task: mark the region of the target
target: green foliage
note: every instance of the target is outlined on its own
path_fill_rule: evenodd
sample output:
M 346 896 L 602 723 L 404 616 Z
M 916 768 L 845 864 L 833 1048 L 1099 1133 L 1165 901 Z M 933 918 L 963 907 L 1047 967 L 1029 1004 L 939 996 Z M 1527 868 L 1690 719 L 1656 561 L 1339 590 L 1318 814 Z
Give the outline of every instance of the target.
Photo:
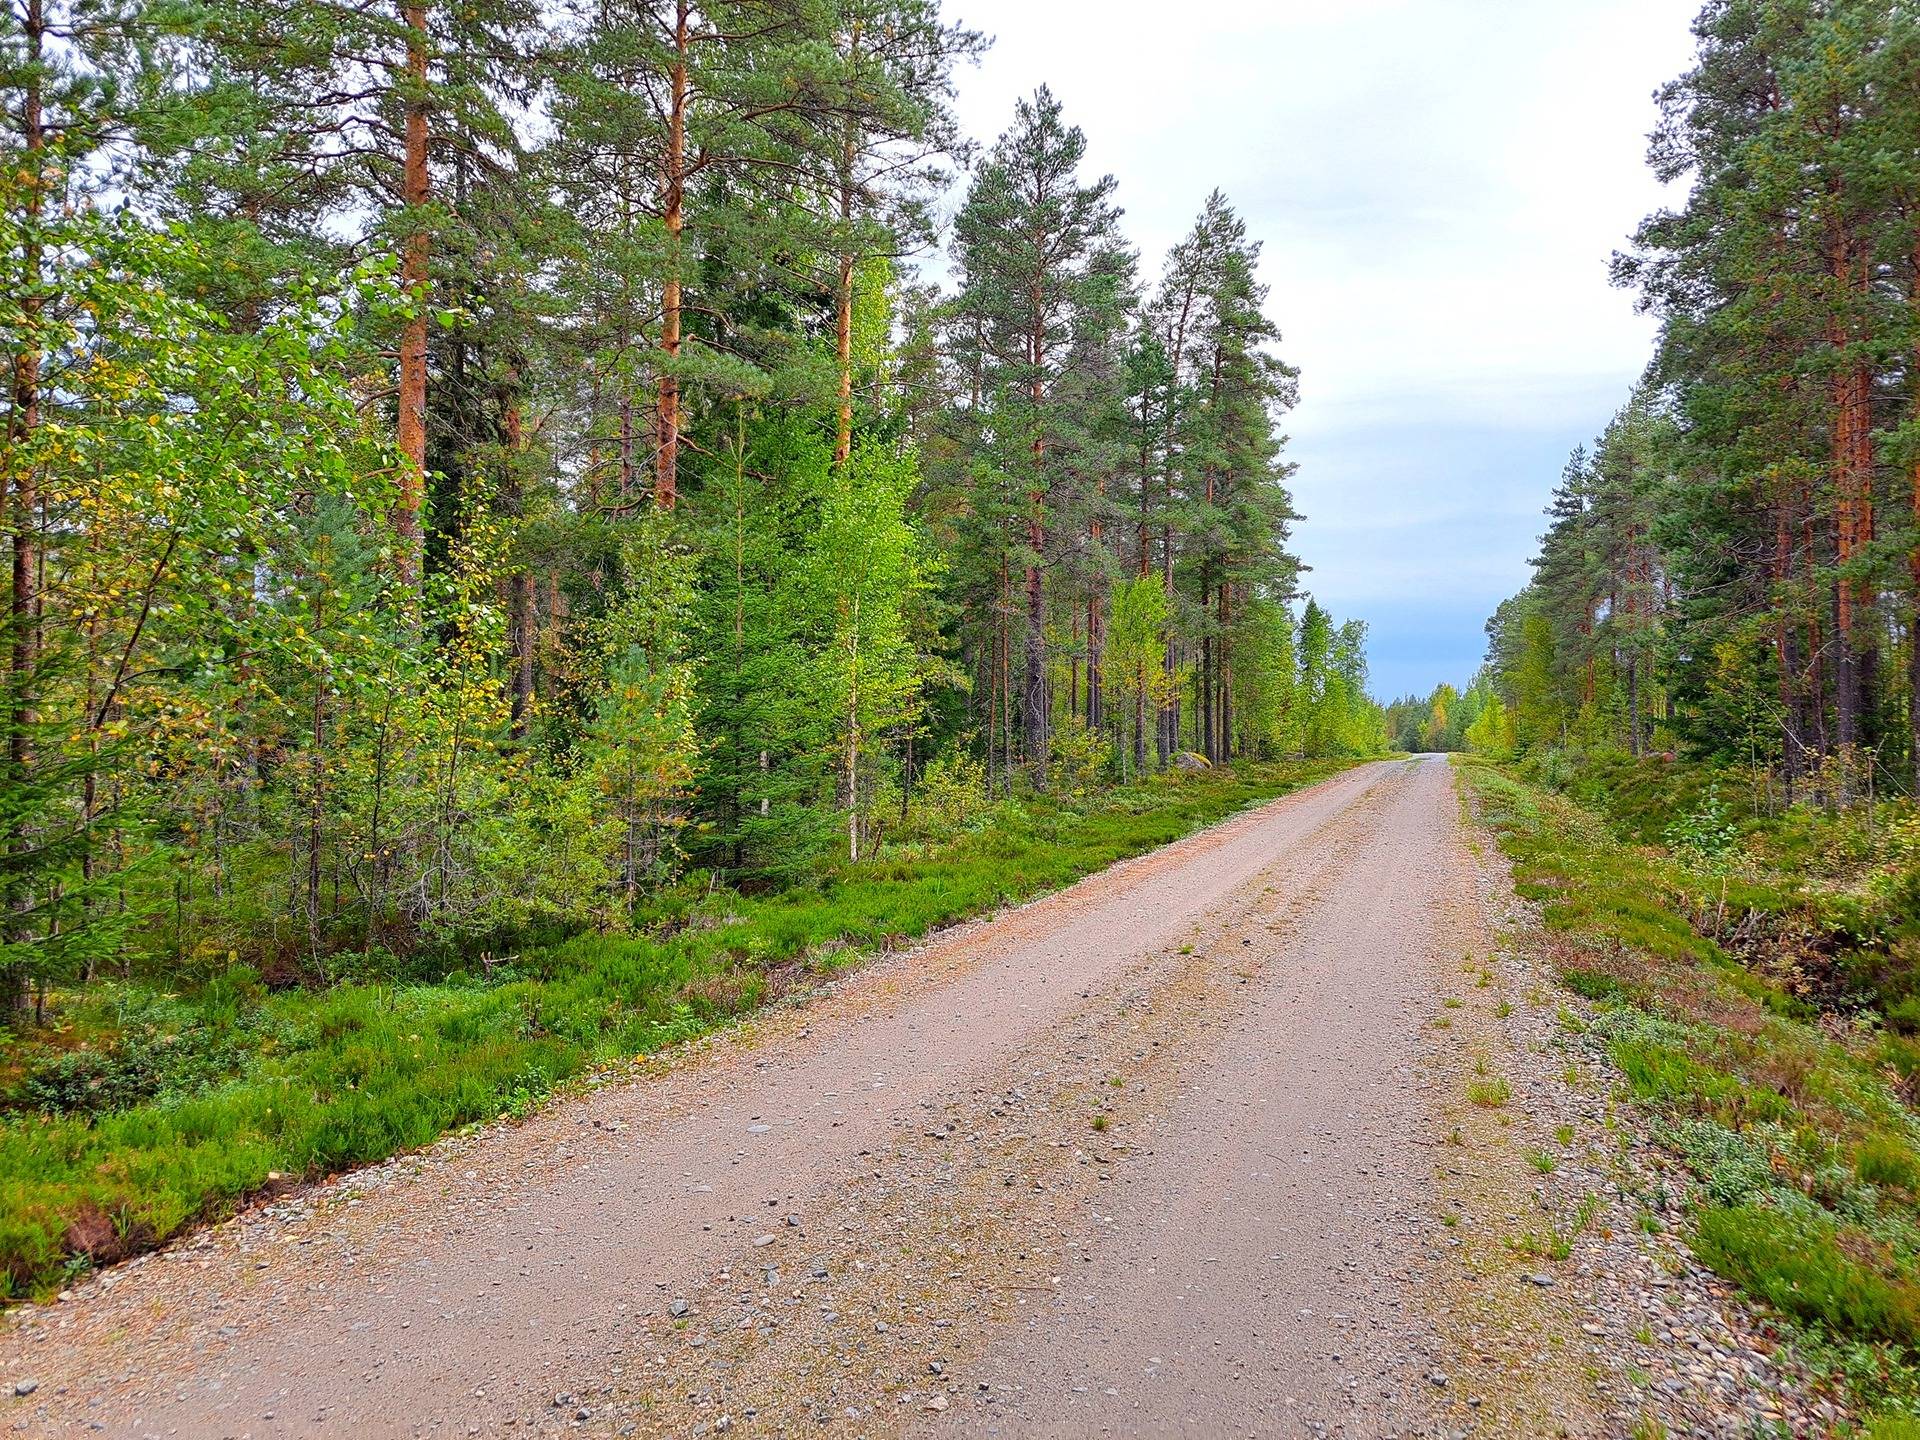
M 1078 716 L 1068 716 L 1054 725 L 1049 740 L 1049 784 L 1062 798 L 1071 802 L 1083 801 L 1100 790 L 1107 782 L 1111 771 L 1109 747 L 1104 738 L 1088 728 Z
M 1424 700 L 1410 695 L 1394 702 L 1384 711 L 1384 723 L 1395 748 L 1423 752 L 1469 751 L 1495 758 L 1509 758 L 1520 744 L 1514 715 L 1497 691 L 1492 674 L 1483 669 L 1464 693 L 1443 682 Z
M 1602 1001 L 1626 994 L 1624 985 L 1616 977 L 1604 973 L 1574 967 L 1561 971 L 1561 979 L 1568 987 L 1589 1000 Z
M 1868 1137 L 1856 1150 L 1854 1164 L 1856 1174 L 1867 1184 L 1897 1186 L 1911 1193 L 1920 1194 L 1920 1159 L 1909 1144 L 1893 1136 L 1877 1135 Z
M 1478 714 L 1462 733 L 1465 746 L 1469 751 L 1496 759 L 1511 757 L 1518 743 L 1515 726 L 1504 702 L 1497 694 L 1489 698 Z
M 950 114 L 952 68 L 984 47 L 927 0 L 658 8 L 585 0 L 560 25 L 525 0 L 373 8 L 340 0 L 49 0 L 0 17 L 0 330 L 11 365 L 0 459 L 0 1101 L 0 1266 L 17 1288 L 161 1239 L 285 1173 L 312 1174 L 391 1154 L 478 1118 L 520 1113 L 566 1076 L 691 1035 L 763 1000 L 785 977 L 1069 879 L 1330 766 L 1234 772 L 1232 761 L 1375 754 L 1387 741 L 1367 687 L 1365 627 L 1300 597 L 1281 418 L 1298 398 L 1247 225 L 1216 191 L 1147 294 L 1105 177 L 1080 176 L 1088 142 L 1042 88 L 979 165 Z M 934 240 L 934 202 L 959 169 L 969 192 L 952 230 L 951 294 L 917 285 L 892 259 Z
M 223 1026 L 201 1025 L 171 1031 L 147 1026 L 120 1030 L 103 1048 L 63 1049 L 31 1044 L 21 1046 L 11 1059 L 24 1073 L 5 1098 L 8 1108 L 84 1116 L 110 1113 L 166 1095 L 191 1095 L 213 1087 L 239 1071 L 247 1062 L 256 1039 L 230 1023 Z
M 1920 323 L 1920 265 L 1912 241 L 1912 209 L 1920 191 L 1920 111 L 1905 80 L 1920 50 L 1920 19 L 1904 7 L 1863 2 L 1750 4 L 1716 0 L 1699 8 L 1694 63 L 1659 92 L 1661 114 L 1649 161 L 1677 201 L 1647 218 L 1614 272 L 1663 323 L 1649 373 L 1592 447 L 1574 452 L 1553 495 L 1530 584 L 1490 618 L 1487 671 L 1514 720 L 1515 749 L 1617 750 L 1635 757 L 1672 751 L 1744 769 L 1778 807 L 1806 797 L 1840 808 L 1920 777 L 1920 709 L 1913 692 L 1911 470 L 1920 450 L 1920 409 L 1905 382 Z
M 1482 1108 L 1500 1108 L 1505 1106 L 1512 1097 L 1511 1083 L 1501 1077 L 1475 1079 L 1469 1083 L 1467 1092 L 1470 1103 Z
M 1170 636 L 1171 610 L 1167 594 L 1158 576 L 1144 575 L 1118 584 L 1113 590 L 1108 633 L 1106 672 L 1114 712 L 1127 718 L 1132 730 L 1132 744 L 1121 746 L 1123 765 L 1130 761 L 1134 773 L 1146 767 L 1150 717 L 1175 698 L 1179 679 L 1161 665 Z
M 1336 627 L 1330 615 L 1310 599 L 1301 618 L 1298 645 L 1300 676 L 1297 691 L 1301 711 L 1300 732 L 1303 753 L 1315 756 L 1354 756 L 1380 753 L 1388 744 L 1381 710 L 1366 693 L 1365 622 L 1349 621 Z
M 14 740 L 0 792 L 0 834 L 9 837 L 0 867 L 0 907 L 11 917 L 0 942 L 0 968 L 13 992 L 87 973 L 120 951 L 144 912 L 107 900 L 108 878 L 166 854 L 164 823 L 191 824 L 170 802 L 187 798 L 143 783 L 176 776 L 197 752 L 230 759 L 231 719 L 222 709 L 238 688 L 256 700 L 275 678 L 334 670 L 351 685 L 366 633 L 338 635 L 329 612 L 336 593 L 289 585 L 273 604 L 257 604 L 258 575 L 305 565 L 314 540 L 296 516 L 296 499 L 317 510 L 355 493 L 378 503 L 380 449 L 362 436 L 327 301 L 296 292 L 271 324 L 241 335 L 180 293 L 184 278 L 209 262 L 189 240 L 79 207 L 52 221 L 23 222 L 13 176 L 0 185 L 0 249 L 38 248 L 44 261 L 33 297 L 12 289 L 0 304 L 0 333 L 19 336 L 30 326 L 40 347 L 68 354 L 51 422 L 25 433 L 6 450 L 10 475 L 38 474 L 44 516 L 85 516 L 84 527 L 7 512 L 13 548 L 31 547 L 37 570 L 63 601 L 0 618 L 0 635 L 19 661 L 0 685 L 0 730 Z M 378 308 L 389 294 L 374 276 L 353 275 L 347 298 Z
M 1906 1270 L 1892 1270 L 1866 1235 L 1843 1230 L 1824 1216 L 1796 1214 L 1754 1206 L 1709 1209 L 1699 1216 L 1694 1244 L 1702 1259 L 1785 1313 L 1824 1323 L 1838 1331 L 1911 1346 L 1920 1340 L 1920 1284 Z M 1846 1249 L 1849 1238 L 1880 1262 L 1864 1262 Z
M 864 447 L 856 449 L 848 464 L 836 467 L 822 501 L 817 535 L 807 572 L 821 633 L 829 638 L 817 661 L 816 684 L 830 720 L 848 822 L 849 859 L 859 860 L 871 805 L 872 749 L 877 738 L 915 724 L 927 670 L 913 644 L 909 616 L 931 588 L 929 565 L 906 513 L 907 498 L 919 479 L 908 458 Z
M 582 734 L 579 775 L 590 795 L 588 811 L 603 874 L 616 886 L 625 910 L 631 912 L 644 894 L 671 879 L 679 859 L 678 837 L 700 747 L 695 727 L 694 667 L 686 659 L 685 622 L 692 600 L 692 560 L 670 543 L 658 519 L 631 541 L 625 568 L 635 583 L 624 602 L 606 618 L 603 641 L 609 656 L 606 682 L 593 719 Z
M 994 804 L 984 763 L 965 752 L 955 752 L 937 758 L 922 771 L 909 807 L 913 836 L 924 839 L 947 838 L 976 829 L 989 819 Z
M 1707 865 L 1718 864 L 1734 849 L 1740 839 L 1740 831 L 1728 807 L 1720 797 L 1717 787 L 1710 786 L 1697 808 L 1667 825 L 1663 838 L 1669 849 Z

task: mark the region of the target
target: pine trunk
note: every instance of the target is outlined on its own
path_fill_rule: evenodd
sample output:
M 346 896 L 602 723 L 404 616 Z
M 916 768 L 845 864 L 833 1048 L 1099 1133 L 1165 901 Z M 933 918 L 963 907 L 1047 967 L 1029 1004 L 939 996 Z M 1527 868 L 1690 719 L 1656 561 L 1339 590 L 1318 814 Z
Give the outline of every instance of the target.
M 1870 593 L 1861 580 L 1847 572 L 1871 546 L 1872 492 L 1871 380 L 1868 370 L 1847 352 L 1857 336 L 1847 316 L 1839 314 L 1829 325 L 1829 340 L 1836 352 L 1837 372 L 1831 384 L 1831 479 L 1834 503 L 1834 549 L 1837 574 L 1834 597 L 1836 661 L 1836 742 L 1847 753 L 1864 741 L 1865 680 L 1870 664 L 1864 652 L 1871 649 Z M 1856 255 L 1851 235 L 1843 231 L 1832 248 L 1833 275 L 1844 303 L 1850 303 L 1867 278 L 1866 260 Z
M 1038 785 L 1045 787 L 1049 732 L 1045 637 L 1045 601 L 1041 564 L 1045 544 L 1046 444 L 1042 416 L 1045 399 L 1044 370 L 1047 349 L 1039 281 L 1037 277 L 1030 302 L 1033 321 L 1029 353 L 1032 369 L 1030 388 L 1034 430 L 1031 446 L 1033 474 L 1028 497 L 1028 552 L 1025 574 L 1026 621 L 1023 708 L 1023 736 L 1026 754 Z
M 1034 557 L 1027 563 L 1024 580 L 1026 611 L 1023 705 L 1023 737 L 1028 761 L 1033 767 L 1037 783 L 1045 785 L 1048 742 L 1048 705 L 1045 638 L 1045 601 L 1041 570 L 1037 558 L 1044 544 L 1044 524 L 1039 511 L 1040 498 L 1037 493 L 1031 497 L 1032 511 L 1029 518 L 1028 543 Z
M 1909 662 L 1908 695 L 1910 761 L 1916 789 L 1920 789 L 1920 541 L 1909 550 L 1908 563 L 1910 591 L 1909 602 Z M 1920 455 L 1916 455 L 1910 466 L 1910 509 L 1916 531 L 1920 531 Z M 1913 271 L 1908 308 L 1920 317 L 1920 238 L 1916 238 L 1912 258 Z M 1920 387 L 1916 387 L 1911 401 L 1916 417 L 1920 419 Z M 1916 373 L 1920 373 L 1920 345 L 1916 345 L 1914 360 Z
M 1216 640 L 1213 635 L 1203 632 L 1201 642 L 1201 659 L 1196 681 L 1196 714 L 1197 744 L 1200 751 L 1210 763 L 1217 763 L 1218 758 L 1215 747 L 1214 694 L 1214 668 L 1216 661 Z M 1211 584 L 1204 565 L 1199 585 L 1199 610 L 1204 621 L 1210 606 Z
M 1100 596 L 1097 591 L 1095 596 L 1089 598 L 1087 609 L 1087 652 L 1086 723 L 1089 730 L 1096 731 L 1105 723 L 1103 672 L 1104 658 L 1104 620 Z
M 1823 757 L 1831 753 L 1830 732 L 1828 724 L 1828 668 L 1824 659 L 1825 645 L 1818 606 L 1809 598 L 1806 618 L 1804 652 L 1807 658 L 1807 686 L 1804 702 L 1814 753 Z M 1821 561 L 1812 497 L 1809 493 L 1802 506 L 1803 568 L 1811 574 Z M 1815 594 L 1809 581 L 1809 597 Z
M 1081 641 L 1080 626 L 1082 613 L 1077 605 L 1071 612 L 1071 629 L 1069 651 L 1069 680 L 1068 715 L 1073 716 L 1079 715 L 1080 691 Z
M 1790 802 L 1805 740 L 1799 722 L 1799 703 L 1795 679 L 1797 667 L 1789 605 L 1792 574 L 1792 521 L 1789 496 L 1783 492 L 1775 501 L 1775 530 L 1772 566 L 1773 603 L 1777 611 L 1774 629 L 1774 642 L 1782 732 L 1782 768 L 1787 797 Z
M 429 39 L 425 4 L 406 4 L 408 94 L 404 105 L 402 196 L 406 226 L 402 252 L 401 285 L 411 307 L 400 338 L 396 443 L 401 456 L 400 491 L 393 520 L 399 581 L 407 592 L 416 592 L 421 577 L 423 508 L 425 489 L 430 240 L 425 209 L 431 198 L 428 157 L 429 123 L 427 88 Z
M 1178 747 L 1178 732 L 1180 717 L 1180 701 L 1172 681 L 1178 670 L 1179 656 L 1175 640 L 1170 636 L 1164 653 L 1163 672 L 1168 682 L 1168 693 L 1174 697 L 1160 710 L 1158 733 L 1158 761 L 1163 768 L 1168 764 Z M 1163 475 L 1163 520 L 1161 536 L 1161 571 L 1162 587 L 1170 602 L 1175 593 L 1173 584 L 1172 481 L 1170 468 Z
M 1228 635 L 1232 617 L 1231 582 L 1223 582 L 1219 588 L 1218 609 L 1220 640 L 1217 711 L 1219 727 L 1219 755 L 1222 762 L 1231 762 L 1233 757 L 1232 690 L 1232 673 Z
M 662 297 L 661 349 L 662 362 L 658 379 L 657 452 L 654 492 L 655 507 L 669 511 L 676 507 L 678 482 L 677 466 L 681 435 L 680 382 L 677 369 L 683 330 L 682 250 L 686 176 L 687 115 L 690 95 L 691 0 L 677 0 L 675 9 L 674 56 L 669 75 L 670 93 L 662 211 L 667 235 L 667 265 Z
M 25 242 L 20 253 L 22 344 L 12 360 L 5 474 L 0 474 L 0 531 L 11 530 L 11 561 L 7 617 L 10 634 L 7 753 L 9 774 L 23 786 L 33 764 L 31 733 L 37 719 L 34 700 L 39 640 L 39 498 L 34 458 L 26 453 L 39 427 L 43 362 L 38 327 L 42 309 L 40 223 L 44 210 L 46 142 L 42 66 L 47 29 L 42 0 L 28 0 L 21 21 L 26 63 L 22 116 L 22 141 L 26 159 Z M 6 937 L 17 942 L 31 939 L 32 895 L 23 890 L 7 898 L 14 913 L 6 918 Z M 28 1011 L 29 976 L 24 967 L 13 967 L 0 1002 L 18 1019 Z M 12 853 L 30 850 L 34 842 L 22 817 L 9 829 L 4 846 Z
M 1135 704 L 1133 749 L 1136 773 L 1144 772 L 1147 761 L 1146 737 L 1147 717 L 1146 689 L 1147 685 L 1146 670 L 1144 664 L 1137 667 L 1135 679 Z
M 1144 395 L 1142 401 L 1142 437 L 1140 457 L 1140 497 L 1137 536 L 1137 575 L 1143 579 L 1151 573 L 1151 521 L 1150 506 L 1152 463 L 1151 448 L 1146 421 L 1147 404 Z

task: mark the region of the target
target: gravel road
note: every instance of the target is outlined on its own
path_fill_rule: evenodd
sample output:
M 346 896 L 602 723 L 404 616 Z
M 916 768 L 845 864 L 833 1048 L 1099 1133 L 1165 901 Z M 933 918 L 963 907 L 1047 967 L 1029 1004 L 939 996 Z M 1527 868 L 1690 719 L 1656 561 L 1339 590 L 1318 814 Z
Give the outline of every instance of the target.
M 32 1392 L 0 1404 L 0 1424 L 31 1435 L 346 1436 L 593 1434 L 1453 1434 L 1433 1210 L 1438 1083 L 1422 1024 L 1485 927 L 1447 767 L 1425 760 L 1365 765 L 1048 897 L 867 966 L 827 992 L 542 1111 L 280 1200 L 89 1282 L 57 1305 L 20 1309 L 0 1341 L 0 1381 Z

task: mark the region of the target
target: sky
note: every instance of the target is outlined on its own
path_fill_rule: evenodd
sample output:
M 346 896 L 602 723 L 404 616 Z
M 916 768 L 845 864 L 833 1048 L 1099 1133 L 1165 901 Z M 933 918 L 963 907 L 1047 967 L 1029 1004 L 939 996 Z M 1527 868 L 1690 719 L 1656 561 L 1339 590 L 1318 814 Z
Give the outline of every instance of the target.
M 1484 655 L 1484 619 L 1526 581 L 1548 496 L 1570 451 L 1603 429 L 1650 357 L 1656 327 L 1608 279 L 1608 259 L 1664 196 L 1643 162 L 1657 86 L 1688 68 L 1692 0 L 1199 0 L 1179 7 L 1139 0 L 945 0 L 948 15 L 996 39 L 982 63 L 958 75 L 958 112 L 970 135 L 988 142 L 1009 124 L 1015 99 L 1047 83 L 1088 138 L 1088 172 L 1115 175 L 1126 228 L 1149 278 L 1218 185 L 1264 244 L 1262 271 L 1285 357 L 1302 370 L 1302 403 L 1287 419 L 1305 586 L 1339 616 L 1369 622 L 1372 690 L 1383 699 L 1468 680 Z

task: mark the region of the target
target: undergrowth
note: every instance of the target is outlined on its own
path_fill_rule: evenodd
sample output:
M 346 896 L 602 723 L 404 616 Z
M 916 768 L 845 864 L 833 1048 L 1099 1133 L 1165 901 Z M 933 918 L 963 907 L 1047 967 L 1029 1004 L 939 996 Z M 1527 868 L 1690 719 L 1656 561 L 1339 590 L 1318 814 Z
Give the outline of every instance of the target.
M 1603 1047 L 1660 1142 L 1696 1177 L 1691 1244 L 1702 1262 L 1787 1318 L 1804 1359 L 1877 1414 L 1863 1434 L 1901 1437 L 1920 1408 L 1920 1122 L 1910 1105 L 1916 1069 L 1896 1006 L 1916 981 L 1904 975 L 1885 992 L 1865 980 L 1869 951 L 1891 962 L 1908 923 L 1887 885 L 1877 900 L 1867 888 L 1881 861 L 1865 837 L 1840 834 L 1858 820 L 1814 814 L 1752 815 L 1724 802 L 1718 781 L 1706 770 L 1656 762 L 1603 761 L 1555 778 L 1560 795 L 1493 764 L 1464 760 L 1459 771 L 1512 865 L 1517 892 L 1540 905 L 1542 946 L 1566 985 L 1598 1007 L 1591 1021 L 1569 1024 Z M 1833 976 L 1816 978 L 1755 942 L 1762 934 L 1816 949 L 1833 961 Z M 1833 848 L 1855 847 L 1854 863 L 1795 869 L 1825 827 Z M 1835 917 L 1861 922 L 1836 934 Z
M 56 996 L 51 1024 L 5 1044 L 0 1061 L 0 1297 L 49 1292 L 87 1267 L 149 1247 L 260 1192 L 273 1178 L 324 1175 L 425 1145 L 455 1127 L 527 1109 L 559 1084 L 590 1069 L 686 1040 L 759 1005 L 799 979 L 830 973 L 871 952 L 1062 884 L 1341 769 L 1346 762 L 1300 762 L 1162 776 L 1079 807 L 1030 796 L 1001 805 L 986 822 L 920 854 L 836 868 L 802 888 L 752 898 L 721 889 L 659 916 L 647 934 L 587 934 L 425 983 L 343 983 L 324 990 L 268 993 L 252 972 L 237 967 L 191 993 L 167 993 L 136 982 L 97 982 L 82 996 Z

